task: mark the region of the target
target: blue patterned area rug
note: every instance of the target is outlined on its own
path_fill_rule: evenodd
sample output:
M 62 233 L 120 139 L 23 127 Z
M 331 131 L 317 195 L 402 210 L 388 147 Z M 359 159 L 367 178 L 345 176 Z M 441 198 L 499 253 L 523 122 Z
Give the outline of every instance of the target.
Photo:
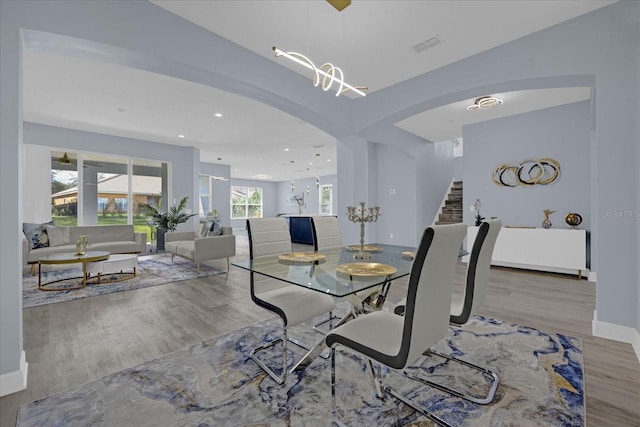
M 49 291 L 38 290 L 38 275 L 23 275 L 23 308 L 27 308 L 41 305 L 68 301 L 88 297 L 142 288 L 213 275 L 224 274 L 225 272 L 204 264 L 200 264 L 200 273 L 197 272 L 195 263 L 175 256 L 173 263 L 170 255 L 164 254 L 139 256 L 136 276 L 128 280 L 116 281 L 123 277 L 109 274 L 102 275 L 101 284 L 88 284 L 85 288 L 73 290 Z M 82 276 L 81 264 L 73 264 L 74 269 L 55 269 L 55 267 L 43 266 L 42 282 L 46 283 L 52 281 Z M 133 271 L 129 269 L 125 271 Z
M 280 386 L 262 372 L 249 357 L 250 350 L 259 343 L 280 336 L 280 320 L 272 319 L 227 334 L 23 406 L 19 409 L 17 427 L 53 425 L 66 426 L 331 426 L 330 385 L 330 361 L 318 357 L 305 371 L 289 375 L 285 384 Z M 404 378 L 393 372 L 383 371 L 384 379 L 454 426 L 581 426 L 585 423 L 582 348 L 579 339 L 476 316 L 462 331 L 453 331 L 434 349 L 451 353 L 495 371 L 501 376 L 494 402 L 483 407 Z M 375 398 L 364 360 L 350 352 L 337 351 L 338 404 L 342 421 L 350 426 L 432 426 L 431 421 L 391 397 L 381 400 Z M 434 356 L 428 374 L 440 382 L 481 389 L 466 369 L 443 363 Z M 290 328 L 290 334 L 312 344 L 322 336 L 306 327 Z M 279 347 L 268 358 L 270 366 L 277 367 L 282 358 Z

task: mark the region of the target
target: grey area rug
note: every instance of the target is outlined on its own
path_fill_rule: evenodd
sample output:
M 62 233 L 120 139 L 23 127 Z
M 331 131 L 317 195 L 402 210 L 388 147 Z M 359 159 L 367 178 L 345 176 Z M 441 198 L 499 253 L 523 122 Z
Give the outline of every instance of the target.
M 305 371 L 289 375 L 285 384 L 280 386 L 262 372 L 249 357 L 250 350 L 259 343 L 280 336 L 281 321 L 274 319 L 252 325 L 103 378 L 22 406 L 18 414 L 17 427 L 45 426 L 331 426 L 330 361 L 318 357 Z M 396 373 L 383 370 L 385 380 L 454 426 L 583 426 L 584 422 L 583 360 L 580 340 L 492 319 L 476 317 L 461 331 L 451 330 L 447 338 L 436 349 L 482 365 L 497 372 L 501 381 L 493 403 L 483 406 L 472 403 L 404 378 Z M 375 399 L 364 360 L 350 352 L 337 350 L 338 402 L 341 420 L 349 426 L 432 426 L 432 421 L 390 397 L 384 400 Z M 423 372 L 441 382 L 475 389 L 484 388 L 484 379 L 469 374 L 468 368 L 460 368 L 435 357 L 423 366 L 430 366 Z M 291 334 L 312 343 L 321 339 L 321 335 L 306 328 L 291 328 Z M 278 347 L 268 358 L 270 366 L 277 367 L 281 359 Z M 297 358 L 303 354 L 293 345 Z
M 224 274 L 225 272 L 201 263 L 200 268 L 200 273 L 197 272 L 195 263 L 175 256 L 173 263 L 170 255 L 162 254 L 149 255 L 139 256 L 136 277 L 118 282 L 112 282 L 122 277 L 114 277 L 108 274 L 102 276 L 101 284 L 89 284 L 84 288 L 75 290 L 57 291 L 43 291 L 38 289 L 38 276 L 27 275 L 23 277 L 23 308 L 26 308 L 89 297 L 165 284 L 178 281 L 220 274 Z M 42 281 L 45 282 L 82 276 L 81 264 L 73 264 L 73 268 L 45 270 L 42 274 Z M 42 268 L 49 269 L 49 265 Z

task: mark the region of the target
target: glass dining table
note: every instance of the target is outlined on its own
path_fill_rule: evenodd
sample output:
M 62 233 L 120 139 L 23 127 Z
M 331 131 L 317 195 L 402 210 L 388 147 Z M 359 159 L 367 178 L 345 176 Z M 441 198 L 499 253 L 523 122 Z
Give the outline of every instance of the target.
M 301 252 L 263 257 L 253 260 L 233 261 L 231 265 L 293 285 L 300 286 L 315 291 L 346 299 L 354 305 L 354 309 L 347 313 L 334 327 L 351 320 L 360 311 L 354 304 L 353 293 L 381 286 L 387 290 L 392 281 L 410 275 L 415 248 L 403 246 L 383 244 L 368 244 L 365 248 L 371 259 L 357 259 L 353 256 L 360 250 L 359 245 L 323 250 L 317 253 Z M 322 338 L 293 368 L 291 372 L 303 369 L 311 363 L 326 347 Z M 375 305 L 381 309 L 386 294 L 380 293 Z

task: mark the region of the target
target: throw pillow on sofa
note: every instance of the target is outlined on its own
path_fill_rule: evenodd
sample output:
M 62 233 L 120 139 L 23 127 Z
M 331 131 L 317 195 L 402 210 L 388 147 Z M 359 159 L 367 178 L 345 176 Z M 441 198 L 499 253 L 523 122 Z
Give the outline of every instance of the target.
M 215 220 L 211 222 L 207 235 L 210 236 L 217 236 L 221 235 L 221 225 L 219 221 Z
M 66 245 L 71 243 L 70 238 L 69 227 L 65 226 L 59 227 L 46 224 L 45 228 L 49 241 L 49 246 L 53 247 L 58 246 Z
M 29 249 L 35 249 L 45 247 L 49 247 L 49 240 L 45 226 L 48 225 L 53 226 L 55 225 L 53 221 L 49 221 L 51 222 L 39 224 L 35 223 L 23 223 L 23 232 L 29 243 Z

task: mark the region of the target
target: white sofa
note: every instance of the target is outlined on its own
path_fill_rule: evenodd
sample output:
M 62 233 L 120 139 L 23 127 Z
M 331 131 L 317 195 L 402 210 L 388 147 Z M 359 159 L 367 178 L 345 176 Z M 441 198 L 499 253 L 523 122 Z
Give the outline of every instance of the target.
M 134 232 L 134 225 L 109 225 L 107 226 L 72 226 L 68 227 L 69 237 L 69 243 L 63 245 L 43 247 L 31 249 L 27 238 L 23 236 L 23 259 L 24 265 L 31 264 L 33 273 L 40 257 L 49 254 L 75 252 L 76 248 L 75 243 L 79 236 L 87 236 L 88 243 L 86 249 L 89 251 L 107 251 L 114 254 L 139 253 L 146 253 L 146 233 Z
M 221 234 L 216 236 L 209 236 L 203 237 L 199 234 L 193 231 L 167 232 L 165 235 L 165 251 L 171 254 L 173 260 L 175 255 L 192 260 L 196 263 L 196 268 L 199 273 L 201 262 L 223 258 L 227 258 L 227 273 L 229 269 L 229 257 L 235 256 L 236 246 L 235 236 L 232 231 L 231 227 L 225 226 L 221 228 Z

